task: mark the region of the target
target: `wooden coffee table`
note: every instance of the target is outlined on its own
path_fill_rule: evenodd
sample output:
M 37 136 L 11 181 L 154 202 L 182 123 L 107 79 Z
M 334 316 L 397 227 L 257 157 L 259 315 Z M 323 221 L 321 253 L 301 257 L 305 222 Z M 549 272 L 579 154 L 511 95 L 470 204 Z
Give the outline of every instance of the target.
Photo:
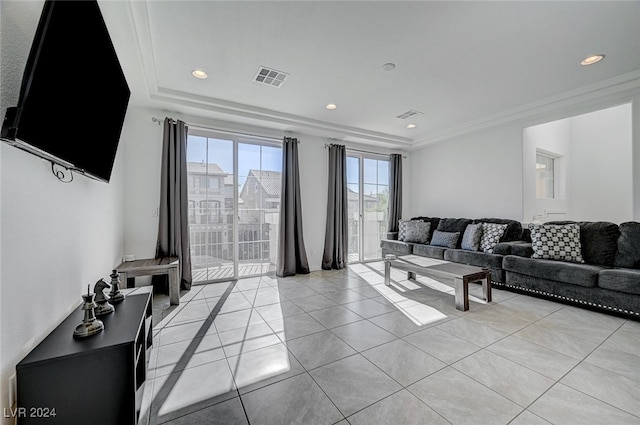
M 412 255 L 397 256 L 393 255 L 386 255 L 384 260 L 385 264 L 385 285 L 390 286 L 390 273 L 392 267 L 402 270 L 407 271 L 407 278 L 411 280 L 415 280 L 417 274 L 433 278 L 453 279 L 455 291 L 455 305 L 458 310 L 466 311 L 469 309 L 468 282 L 474 282 L 481 281 L 483 290 L 483 299 L 491 303 L 491 275 L 490 270 L 479 267 L 418 256 Z

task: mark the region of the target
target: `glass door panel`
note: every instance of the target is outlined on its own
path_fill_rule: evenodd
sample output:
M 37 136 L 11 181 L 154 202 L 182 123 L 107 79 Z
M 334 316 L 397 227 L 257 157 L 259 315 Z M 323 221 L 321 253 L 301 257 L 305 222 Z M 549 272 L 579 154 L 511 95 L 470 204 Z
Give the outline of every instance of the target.
M 238 143 L 238 252 L 239 276 L 247 276 L 275 272 L 276 263 L 280 205 L 282 148 L 250 143 Z
M 380 240 L 386 236 L 388 211 L 388 160 L 376 159 L 353 155 L 347 157 L 347 182 L 349 190 L 349 246 L 350 262 L 373 260 L 381 258 Z
M 347 156 L 347 185 L 348 217 L 348 262 L 351 263 L 360 261 L 360 188 L 360 167 L 359 158 Z
M 372 260 L 381 258 L 380 240 L 386 236 L 387 221 L 388 213 L 388 160 L 363 158 L 364 166 L 364 174 L 363 179 L 365 183 L 364 194 L 365 198 L 364 202 L 363 233 L 363 261 Z
M 235 267 L 235 253 L 233 248 L 234 234 L 234 178 L 233 141 L 189 135 L 187 142 L 187 168 L 191 254 L 193 281 L 195 283 L 219 279 L 234 278 L 236 274 Z

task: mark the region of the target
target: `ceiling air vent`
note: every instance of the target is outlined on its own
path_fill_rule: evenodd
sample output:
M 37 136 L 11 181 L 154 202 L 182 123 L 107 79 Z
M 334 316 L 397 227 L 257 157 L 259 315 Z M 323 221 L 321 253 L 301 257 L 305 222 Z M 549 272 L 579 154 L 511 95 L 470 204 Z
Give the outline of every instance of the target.
M 424 113 L 422 112 L 417 111 L 413 110 L 410 110 L 406 112 L 397 116 L 396 118 L 403 119 L 405 119 L 416 116 L 417 115 L 424 115 Z
M 285 81 L 289 74 L 279 71 L 264 67 L 260 67 L 256 75 L 255 76 L 254 81 L 260 83 L 277 87 L 280 88 Z

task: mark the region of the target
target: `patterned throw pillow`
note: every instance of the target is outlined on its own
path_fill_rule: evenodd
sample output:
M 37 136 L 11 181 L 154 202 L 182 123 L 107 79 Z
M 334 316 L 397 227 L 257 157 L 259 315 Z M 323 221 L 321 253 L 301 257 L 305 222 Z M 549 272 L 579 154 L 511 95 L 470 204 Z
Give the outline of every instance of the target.
M 398 237 L 398 241 L 404 241 L 406 233 L 406 224 L 408 220 L 404 220 L 400 219 L 399 221 L 399 225 L 398 230 L 399 228 Z
M 414 221 L 423 222 L 422 220 L 406 220 L 401 219 L 399 220 L 398 235 L 398 241 L 402 241 L 409 242 L 404 239 L 406 239 L 407 223 Z
M 478 251 L 480 248 L 480 244 L 482 233 L 482 226 L 479 222 L 478 224 L 469 224 L 466 228 L 461 243 L 461 247 L 463 250 Z
M 410 221 L 406 223 L 406 231 L 404 239 L 405 242 L 425 244 L 429 241 L 430 223 L 426 222 L 418 221 Z
M 579 224 L 551 225 L 528 224 L 531 232 L 532 246 L 534 252 L 531 257 L 532 258 L 567 261 L 567 262 L 584 263 L 581 252 L 580 229 Z
M 480 248 L 483 252 L 488 253 L 493 253 L 494 248 L 498 243 L 504 234 L 508 225 L 509 224 L 504 224 L 490 223 L 482 222 L 482 233 L 480 243 Z
M 449 248 L 455 248 L 459 237 L 461 232 L 446 232 L 435 230 L 432 237 L 430 245 L 435 246 L 439 246 Z

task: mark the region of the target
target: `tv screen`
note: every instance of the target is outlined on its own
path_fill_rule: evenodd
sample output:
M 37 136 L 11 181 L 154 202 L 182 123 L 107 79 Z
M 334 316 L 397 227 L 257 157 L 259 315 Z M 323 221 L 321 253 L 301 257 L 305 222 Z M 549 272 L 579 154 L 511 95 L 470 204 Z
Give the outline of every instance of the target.
M 25 68 L 17 107 L 7 109 L 2 129 L 2 139 L 14 145 L 72 170 L 109 183 L 130 95 L 131 94 L 97 1 L 58 1 L 46 0 Z

